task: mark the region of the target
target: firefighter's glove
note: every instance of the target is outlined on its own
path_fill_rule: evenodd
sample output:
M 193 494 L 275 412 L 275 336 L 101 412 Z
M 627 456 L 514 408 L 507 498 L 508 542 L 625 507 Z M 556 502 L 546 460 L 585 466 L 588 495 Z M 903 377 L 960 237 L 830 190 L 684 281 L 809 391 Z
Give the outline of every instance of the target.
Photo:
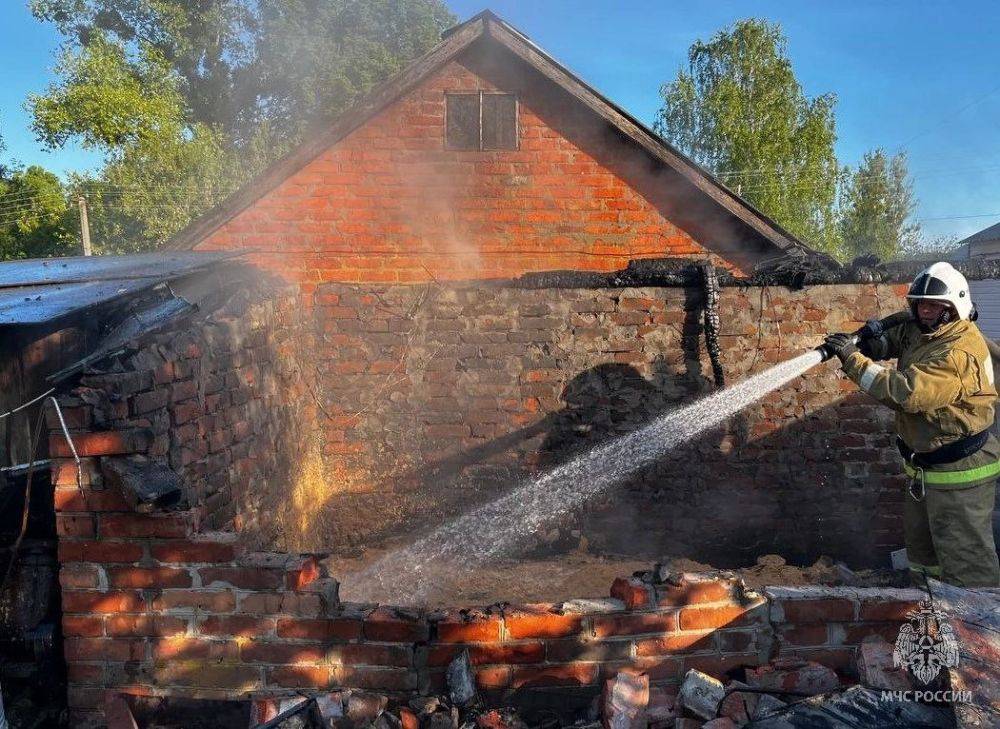
M 878 319 L 870 319 L 866 321 L 866 324 L 856 333 L 862 342 L 873 338 L 877 338 L 884 334 L 884 327 L 882 321 Z
M 859 351 L 853 340 L 853 335 L 846 333 L 836 333 L 827 336 L 824 342 L 825 346 L 838 357 L 842 364 L 845 364 L 850 355 Z

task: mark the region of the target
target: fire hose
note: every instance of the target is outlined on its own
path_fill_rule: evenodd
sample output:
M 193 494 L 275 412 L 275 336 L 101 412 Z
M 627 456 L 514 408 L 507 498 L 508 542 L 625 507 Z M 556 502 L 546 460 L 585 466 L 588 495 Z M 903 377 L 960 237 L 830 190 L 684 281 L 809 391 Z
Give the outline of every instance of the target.
M 852 333 L 852 343 L 857 345 L 866 340 L 879 338 L 889 329 L 904 323 L 912 318 L 912 314 L 908 311 L 900 311 L 883 318 L 869 320 L 863 327 Z M 984 335 L 984 339 L 995 366 L 1000 365 L 1000 343 Z M 833 357 L 834 353 L 826 344 L 822 344 L 815 348 L 822 354 L 824 362 Z

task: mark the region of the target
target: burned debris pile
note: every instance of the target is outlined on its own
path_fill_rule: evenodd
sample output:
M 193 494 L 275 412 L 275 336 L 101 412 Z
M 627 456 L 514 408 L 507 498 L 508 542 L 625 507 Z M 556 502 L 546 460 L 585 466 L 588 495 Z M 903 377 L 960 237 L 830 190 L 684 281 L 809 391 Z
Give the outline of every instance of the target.
M 467 651 L 455 658 L 449 667 L 447 695 L 401 699 L 363 690 L 345 690 L 332 693 L 254 702 L 249 729 L 554 729 L 565 727 L 580 729 L 788 729 L 796 727 L 823 727 L 827 729 L 852 729 L 859 726 L 888 729 L 945 728 L 955 726 L 952 709 L 879 694 L 884 690 L 906 691 L 913 688 L 904 669 L 894 669 L 888 643 L 879 638 L 869 641 L 857 668 L 863 684 L 849 685 L 832 669 L 811 661 L 780 659 L 761 667 L 744 671 L 739 679 L 722 675 L 720 679 L 692 668 L 679 687 L 651 684 L 648 674 L 625 668 L 604 682 L 601 694 L 577 717 L 567 717 L 555 709 L 524 712 L 510 706 L 494 708 L 477 692 Z

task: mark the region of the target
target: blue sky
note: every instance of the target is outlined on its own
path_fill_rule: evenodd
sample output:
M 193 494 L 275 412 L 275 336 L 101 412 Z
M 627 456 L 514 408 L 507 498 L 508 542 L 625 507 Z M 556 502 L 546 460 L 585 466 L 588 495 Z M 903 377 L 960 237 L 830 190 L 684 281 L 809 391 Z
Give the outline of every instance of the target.
M 837 94 L 838 154 L 844 163 L 855 163 L 868 148 L 907 149 L 919 204 L 916 215 L 928 235 L 951 234 L 963 236 L 1000 221 L 1000 53 L 997 45 L 1000 5 L 993 0 L 842 0 L 838 2 L 722 0 L 707 2 L 593 0 L 493 0 L 487 6 L 512 23 L 572 70 L 646 123 L 651 123 L 659 106 L 658 87 L 675 76 L 693 39 L 706 38 L 736 19 L 753 16 L 779 22 L 789 39 L 789 55 L 808 95 L 830 92 Z M 0 1 L 0 132 L 7 144 L 7 155 L 27 164 L 38 163 L 61 173 L 97 166 L 100 159 L 76 147 L 47 152 L 34 139 L 23 103 L 28 93 L 42 91 L 50 81 L 58 38 L 51 28 L 34 21 L 20 0 Z M 446 0 L 462 20 L 486 7 L 483 0 Z

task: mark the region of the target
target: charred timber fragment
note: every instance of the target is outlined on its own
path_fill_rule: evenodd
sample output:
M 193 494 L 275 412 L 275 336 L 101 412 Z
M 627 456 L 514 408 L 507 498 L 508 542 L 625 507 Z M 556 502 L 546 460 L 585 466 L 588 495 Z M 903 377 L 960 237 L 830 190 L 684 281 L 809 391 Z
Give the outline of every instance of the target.
M 167 465 L 149 460 L 141 456 L 105 458 L 103 462 L 103 470 L 106 483 L 113 488 L 119 488 L 126 502 L 137 512 L 146 513 L 168 509 L 180 503 L 182 495 L 180 477 Z
M 728 271 L 717 272 L 718 286 L 723 287 L 783 286 L 796 290 L 815 285 L 909 283 L 928 261 L 907 261 L 881 262 L 874 256 L 859 257 L 846 266 L 823 254 L 814 253 L 785 256 L 757 266 L 749 276 L 735 276 Z M 573 271 L 552 271 L 529 273 L 514 279 L 495 280 L 487 283 L 490 287 L 524 289 L 659 287 L 678 287 L 699 286 L 703 284 L 702 264 L 693 264 L 690 259 L 681 258 L 633 259 L 625 269 L 608 273 Z M 965 261 L 952 264 L 970 280 L 1000 279 L 1000 261 Z
M 721 353 L 719 342 L 720 319 L 718 311 L 719 295 L 719 284 L 715 268 L 711 263 L 705 262 L 700 266 L 703 277 L 703 283 L 705 296 L 704 319 L 704 326 L 706 342 L 706 348 L 709 354 L 716 386 L 721 388 L 725 386 L 725 377 L 721 362 Z

